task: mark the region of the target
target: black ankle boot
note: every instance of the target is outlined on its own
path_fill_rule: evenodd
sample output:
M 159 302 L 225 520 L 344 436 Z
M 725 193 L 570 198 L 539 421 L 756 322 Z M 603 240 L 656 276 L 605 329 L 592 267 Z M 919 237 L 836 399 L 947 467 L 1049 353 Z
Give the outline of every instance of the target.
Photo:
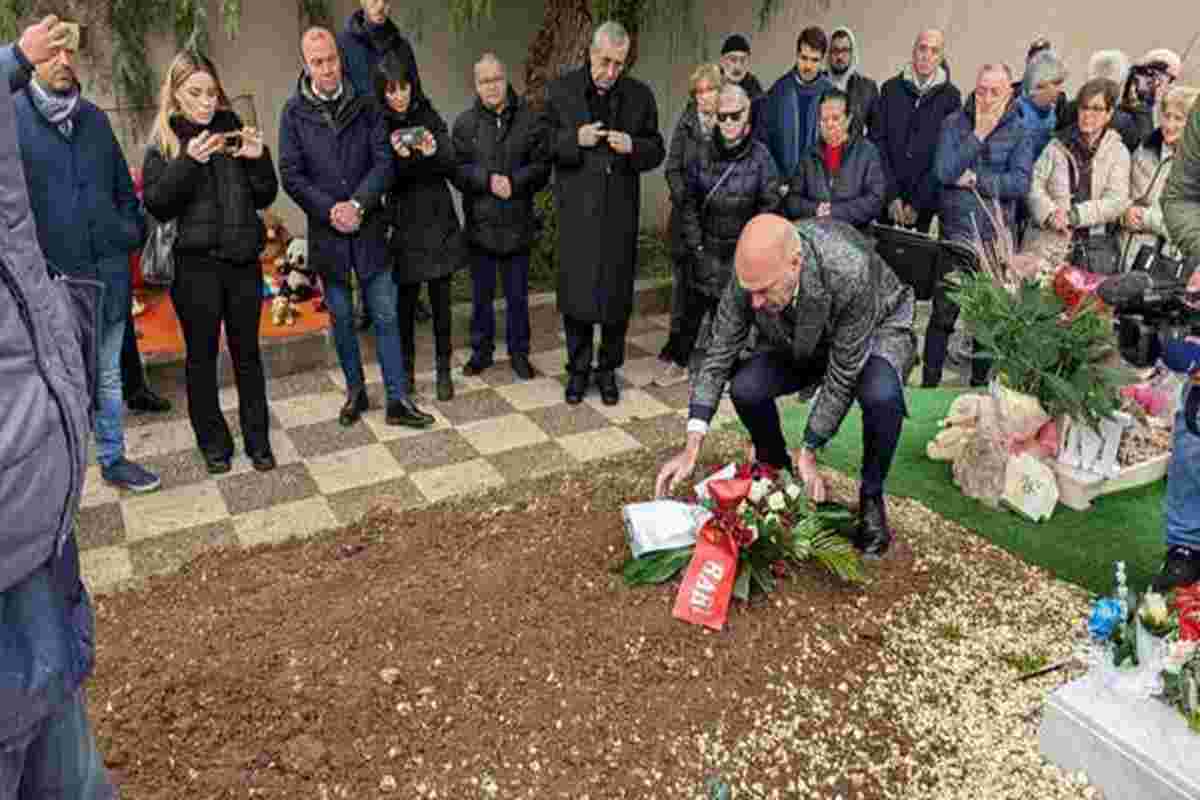
M 358 387 L 348 390 L 346 401 L 339 413 L 338 422 L 343 426 L 353 425 L 369 407 L 369 403 L 365 387 Z
M 865 557 L 879 558 L 885 554 L 892 541 L 892 534 L 887 524 L 885 503 L 883 496 L 862 496 L 860 500 L 860 519 L 855 544 Z

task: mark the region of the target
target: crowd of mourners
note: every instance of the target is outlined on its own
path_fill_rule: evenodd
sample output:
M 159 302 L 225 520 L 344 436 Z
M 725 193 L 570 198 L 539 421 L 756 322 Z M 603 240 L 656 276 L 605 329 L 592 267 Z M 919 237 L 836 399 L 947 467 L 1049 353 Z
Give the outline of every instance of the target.
M 470 268 L 474 298 L 466 376 L 494 367 L 496 284 L 503 285 L 509 366 L 521 380 L 531 378 L 528 284 L 530 251 L 539 230 L 533 197 L 552 181 L 558 215 L 559 305 L 567 347 L 566 402 L 577 405 L 594 385 L 604 403 L 616 405 L 637 264 L 641 174 L 664 164 L 671 205 L 669 232 L 674 273 L 670 334 L 655 383 L 665 386 L 689 380 L 704 354 L 719 300 L 733 274 L 734 249 L 747 222 L 760 213 L 840 221 L 870 237 L 876 223 L 929 231 L 935 218 L 941 239 L 992 241 L 1001 219 L 1021 249 L 1110 274 L 1167 237 L 1159 197 L 1196 91 L 1173 84 L 1182 64 L 1174 51 L 1155 49 L 1132 63 L 1119 50 L 1095 53 L 1075 98 L 1065 97 L 1066 68 L 1046 39 L 1033 41 L 1020 78 L 1002 62 L 982 66 L 967 99 L 951 79 L 941 31 L 920 31 L 907 64 L 880 84 L 860 71 L 857 38 L 849 28 L 805 28 L 797 39 L 795 66 L 765 89 L 752 72 L 750 41 L 738 33 L 725 38 L 718 63 L 699 64 L 690 74 L 688 103 L 665 140 L 651 88 L 624 74 L 630 36 L 617 22 L 597 27 L 585 65 L 551 83 L 538 112 L 514 91 L 500 58 L 485 52 L 473 66 L 476 101 L 449 124 L 423 89 L 413 47 L 390 19 L 387 0 L 364 0 L 339 34 L 313 27 L 302 38 L 303 71 L 282 112 L 277 155 L 234 112 L 213 63 L 192 51 L 180 52 L 166 71 L 137 195 L 106 115 L 81 96 L 73 49 L 61 47 L 16 97 L 24 164 L 41 243 L 51 263 L 64 272 L 98 278 L 106 287 L 99 342 L 97 453 L 104 481 L 132 491 L 153 491 L 160 479 L 124 455 L 123 412 L 170 407 L 145 385 L 130 313 L 129 252 L 142 244 L 149 224 L 174 224 L 172 301 L 186 344 L 187 407 L 200 453 L 212 475 L 230 470 L 235 444 L 218 402 L 217 361 L 223 328 L 234 367 L 245 452 L 257 470 L 272 469 L 268 404 L 259 340 L 262 293 L 257 261 L 266 236 L 260 214 L 284 190 L 307 218 L 308 265 L 320 276 L 348 394 L 338 419 L 352 426 L 369 407 L 358 334 L 360 326 L 374 334 L 390 424 L 427 428 L 435 419 L 415 402 L 415 322 L 422 313 L 421 284 L 430 298 L 437 400 L 453 398 L 450 280 L 456 269 Z M 958 310 L 938 286 L 923 356 L 923 386 L 938 386 Z M 985 382 L 989 364 L 976 360 L 971 382 Z M 461 223 L 450 187 L 462 195 Z
M 352 427 L 369 407 L 359 333 L 370 329 L 383 378 L 386 423 L 426 429 L 435 419 L 417 404 L 415 326 L 428 294 L 438 401 L 454 398 L 450 280 L 457 269 L 470 268 L 473 292 L 467 376 L 496 368 L 495 294 L 502 284 L 509 369 L 531 380 L 528 286 L 531 248 L 540 232 L 533 198 L 549 185 L 557 210 L 558 302 L 566 345 L 565 402 L 577 406 L 594 387 L 604 405 L 617 405 L 637 271 L 642 174 L 664 165 L 671 206 L 669 237 L 674 270 L 670 330 L 656 384 L 691 383 L 686 449 L 662 467 L 656 489 L 663 494 L 690 474 L 719 401 L 727 391 L 762 464 L 795 472 L 817 503 L 826 498 L 816 459 L 856 401 L 863 409 L 863 459 L 855 546 L 867 557 L 883 556 L 892 539 L 882 497 L 907 408 L 903 387 L 919 359 L 923 386 L 939 385 L 958 311 L 943 285 L 935 289 L 923 356 L 918 359 L 913 291 L 877 253 L 872 240 L 885 225 L 988 246 L 1002 239 L 1050 267 L 1066 261 L 1100 274 L 1118 274 L 1145 252 L 1200 256 L 1200 138 L 1195 89 L 1174 85 L 1183 65 L 1176 52 L 1155 48 L 1133 61 L 1117 49 L 1094 53 L 1073 97 L 1066 95 L 1067 68 L 1048 40 L 1035 39 L 1019 72 L 1000 62 L 982 65 L 967 96 L 952 80 L 942 31 L 919 31 L 907 63 L 879 83 L 862 73 L 854 31 L 808 27 L 798 35 L 795 65 L 765 90 L 751 70 L 751 45 L 744 35 L 727 36 L 718 60 L 691 70 L 687 105 L 665 139 L 651 87 L 627 75 L 630 33 L 611 20 L 595 28 L 584 64 L 552 79 L 537 110 L 513 90 L 503 61 L 485 52 L 472 67 L 477 98 L 449 124 L 423 88 L 413 48 L 389 17 L 388 0 L 363 0 L 339 34 L 317 26 L 302 35 L 303 69 L 282 111 L 276 153 L 235 114 L 212 61 L 192 51 L 179 52 L 167 69 L 137 191 L 107 115 L 80 94 L 76 35 L 51 16 L 0 53 L 0 196 L 3 288 L 15 301 L 0 305 L 0 365 L 9 402 L 0 429 L 0 505 L 13 525 L 0 558 L 0 633 L 21 645 L 0 651 L 0 674 L 21 676 L 19 688 L 0 683 L 0 798 L 112 796 L 87 725 L 80 685 L 92 666 L 89 600 L 81 582 L 74 528 L 90 430 L 104 482 L 144 493 L 160 487 L 159 476 L 125 457 L 124 414 L 170 408 L 145 382 L 131 317 L 130 258 L 155 226 L 170 226 L 174 273 L 169 293 L 185 339 L 187 408 L 200 456 L 211 475 L 230 472 L 236 444 L 218 401 L 217 363 L 223 329 L 234 368 L 244 453 L 260 472 L 275 468 L 259 330 L 264 300 L 259 258 L 267 239 L 260 213 L 285 192 L 307 217 L 308 266 L 320 276 L 347 395 L 338 422 Z M 1168 504 L 1168 556 L 1162 579 L 1173 585 L 1200 579 L 1196 443 L 1176 441 Z M 800 447 L 792 452 L 784 438 L 775 398 L 816 393 Z M 989 364 L 976 358 L 970 382 L 986 383 Z

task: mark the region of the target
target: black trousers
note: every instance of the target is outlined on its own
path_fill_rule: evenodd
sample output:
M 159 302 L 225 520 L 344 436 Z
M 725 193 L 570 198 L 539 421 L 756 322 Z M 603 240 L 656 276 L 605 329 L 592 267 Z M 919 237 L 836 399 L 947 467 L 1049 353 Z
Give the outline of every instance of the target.
M 672 256 L 673 279 L 672 283 L 669 338 L 659 354 L 660 359 L 672 361 L 679 366 L 686 368 L 689 354 L 685 351 L 680 337 L 685 322 L 689 292 L 688 282 L 691 271 L 691 257 L 687 255 L 681 256 Z
M 675 364 L 687 368 L 692 357 L 705 315 L 710 312 L 714 314 L 721 298 L 697 291 L 689 288 L 686 300 L 686 310 L 682 320 L 679 335 Z
M 131 314 L 128 318 L 122 345 L 121 360 L 122 386 L 123 394 L 126 400 L 138 394 L 146 388 L 143 365 L 137 343 L 135 322 Z
M 563 322 L 568 354 L 567 370 L 571 374 L 588 375 L 592 370 L 594 351 L 593 339 L 595 323 L 580 320 L 564 315 Z M 625 359 L 625 340 L 630 320 L 626 319 L 619 322 L 600 324 L 601 332 L 601 343 L 595 369 L 600 372 L 610 372 L 622 366 Z
M 186 385 L 190 419 L 200 450 L 211 456 L 230 456 L 233 452 L 233 439 L 218 402 L 217 363 L 222 325 L 232 360 L 239 399 L 239 417 L 247 452 L 260 453 L 269 450 L 269 422 L 264 373 L 259 342 L 259 327 L 262 308 L 260 271 L 257 264 L 235 264 L 206 257 L 176 254 L 176 276 L 171 288 L 171 297 L 182 329 L 186 347 Z
M 436 369 L 449 370 L 452 351 L 451 324 L 451 275 L 425 282 L 430 299 L 435 340 Z M 403 357 L 408 376 L 412 379 L 415 374 L 415 322 L 416 308 L 420 298 L 421 282 L 403 283 L 398 281 L 398 319 Z
M 821 383 L 827 368 L 826 361 L 796 362 L 787 355 L 776 352 L 764 352 L 744 361 L 736 369 L 729 386 L 730 397 L 740 420 L 747 428 L 755 447 L 757 460 L 781 468 L 793 469 L 775 398 Z M 896 450 L 907 409 L 899 376 L 890 363 L 880 356 L 871 355 L 859 376 L 854 395 L 862 409 L 863 429 L 862 433 L 863 453 L 860 493 L 861 497 L 880 497 L 884 492 L 884 487 Z
M 941 382 L 950 338 L 956 324 L 960 310 L 958 306 L 949 296 L 950 288 L 944 279 L 938 279 L 933 289 L 931 314 L 925 337 L 922 370 L 922 382 L 924 386 L 936 386 Z M 970 381 L 972 385 L 981 385 L 986 383 L 991 366 L 990 359 L 974 357 L 971 364 Z

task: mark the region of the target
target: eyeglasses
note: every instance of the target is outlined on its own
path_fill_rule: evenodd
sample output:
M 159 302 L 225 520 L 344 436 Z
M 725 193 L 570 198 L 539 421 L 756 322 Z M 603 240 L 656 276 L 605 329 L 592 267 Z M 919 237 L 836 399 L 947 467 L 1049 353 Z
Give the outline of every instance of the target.
M 830 51 L 831 55 L 837 55 L 848 54 L 852 53 L 852 47 L 833 47 Z
M 718 122 L 738 122 L 744 117 L 745 109 L 734 112 L 717 112 L 716 117 Z
M 1092 113 L 1105 114 L 1109 112 L 1109 107 L 1106 105 L 1086 105 L 1079 108 L 1080 113 L 1087 111 Z

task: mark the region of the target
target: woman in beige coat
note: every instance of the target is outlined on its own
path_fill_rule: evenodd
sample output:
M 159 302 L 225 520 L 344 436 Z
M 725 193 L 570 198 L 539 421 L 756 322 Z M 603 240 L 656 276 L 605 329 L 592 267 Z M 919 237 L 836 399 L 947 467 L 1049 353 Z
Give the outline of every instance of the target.
M 1131 190 L 1132 203 L 1122 218 L 1122 262 L 1127 271 L 1142 248 L 1147 246 L 1156 252 L 1162 244 L 1164 255 L 1177 259 L 1180 254 L 1169 242 L 1169 236 L 1162 214 L 1160 196 L 1170 174 L 1176 147 L 1183 133 L 1192 107 L 1200 93 L 1200 89 L 1184 86 L 1175 86 L 1164 94 L 1158 104 L 1159 125 L 1139 147 L 1132 157 Z
M 1130 204 L 1130 155 L 1119 135 L 1109 127 L 1116 105 L 1118 90 L 1114 83 L 1105 79 L 1093 79 L 1084 84 L 1077 95 L 1078 121 L 1054 137 L 1035 163 L 1028 201 L 1031 225 L 1023 250 L 1046 261 L 1052 267 L 1064 262 L 1098 273 L 1113 274 L 1120 270 L 1116 225 Z

